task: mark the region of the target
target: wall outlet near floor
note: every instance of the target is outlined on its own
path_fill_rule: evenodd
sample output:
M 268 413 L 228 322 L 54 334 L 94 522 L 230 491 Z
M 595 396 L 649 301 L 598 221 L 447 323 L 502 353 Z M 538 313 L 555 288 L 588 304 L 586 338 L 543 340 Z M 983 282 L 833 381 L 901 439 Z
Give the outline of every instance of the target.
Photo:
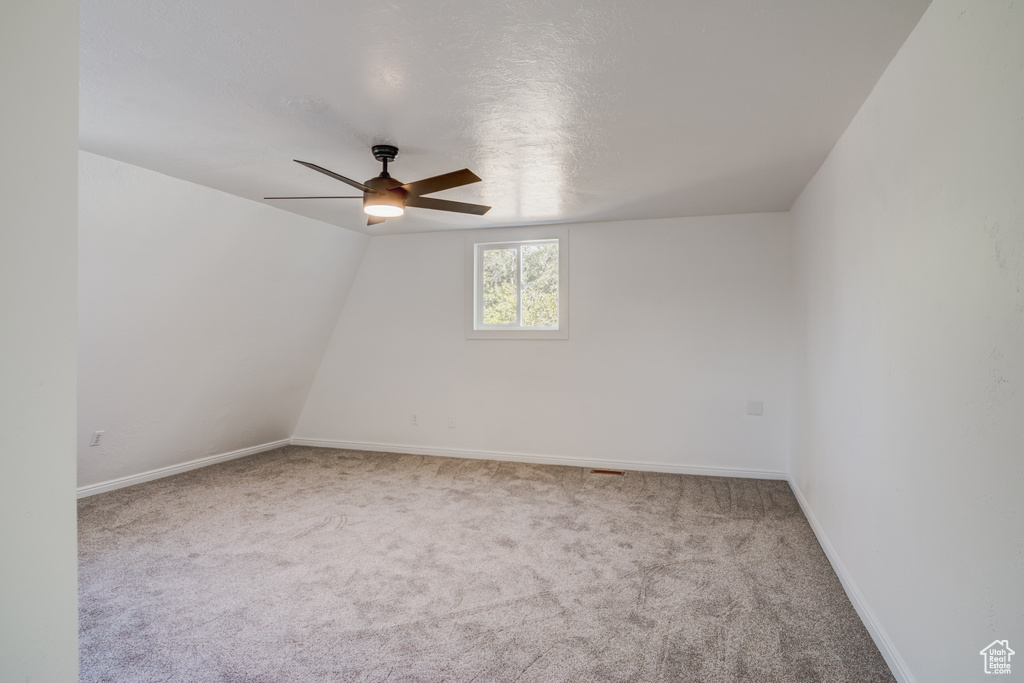
M 99 430 L 94 432 L 90 441 L 89 446 L 97 446 L 101 445 L 103 435 L 105 430 Z
M 412 414 L 411 423 L 412 425 L 417 426 L 419 425 L 418 416 L 417 412 Z
M 448 420 L 448 426 L 451 430 L 456 428 L 456 419 L 454 416 L 450 416 Z
M 763 401 L 747 401 L 747 409 L 746 411 L 747 415 L 758 416 L 763 416 Z

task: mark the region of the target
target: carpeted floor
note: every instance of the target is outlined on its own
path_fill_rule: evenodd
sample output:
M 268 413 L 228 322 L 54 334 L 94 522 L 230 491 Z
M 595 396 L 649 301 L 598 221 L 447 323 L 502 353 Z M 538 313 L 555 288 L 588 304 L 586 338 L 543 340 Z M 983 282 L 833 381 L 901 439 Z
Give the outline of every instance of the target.
M 85 499 L 79 503 L 81 681 L 135 682 L 504 681 L 894 681 L 847 598 L 785 482 L 633 472 L 621 476 L 594 474 L 583 468 L 288 447 Z

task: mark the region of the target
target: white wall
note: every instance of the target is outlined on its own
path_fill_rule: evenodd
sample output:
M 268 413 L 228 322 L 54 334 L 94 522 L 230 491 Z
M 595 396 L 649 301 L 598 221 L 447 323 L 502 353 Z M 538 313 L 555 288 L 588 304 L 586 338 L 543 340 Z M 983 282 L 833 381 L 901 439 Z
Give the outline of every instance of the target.
M 481 454 L 507 453 L 643 464 L 786 472 L 789 448 L 791 352 L 790 227 L 787 213 L 572 225 L 570 229 L 570 338 L 566 340 L 465 340 L 463 326 L 466 233 L 453 232 L 377 237 L 371 241 L 296 431 L 297 438 L 438 449 L 462 449 Z M 746 416 L 747 399 L 764 400 L 764 417 Z M 457 416 L 457 429 L 447 428 L 448 416 Z M 410 424 L 415 411 L 422 424 Z
M 1024 654 L 1024 272 L 1024 3 L 973 0 L 935 0 L 792 212 L 797 237 L 799 314 L 803 321 L 803 366 L 799 383 L 794 477 L 810 508 L 880 626 L 905 661 L 907 676 L 922 682 L 986 680 L 979 651 L 997 637 Z M 1018 653 L 1014 668 L 1024 669 L 1024 655 Z
M 3 435 L 0 482 L 0 681 L 77 681 L 77 629 L 75 469 L 75 361 L 77 70 L 77 2 L 64 0 L 42 3 L 25 0 L 6 0 L 0 4 L 0 210 L 0 431 Z
M 79 486 L 84 486 L 290 437 L 367 241 L 367 236 L 102 157 L 82 152 L 80 159 L 79 362 Z M 104 430 L 102 445 L 88 447 L 93 430 Z

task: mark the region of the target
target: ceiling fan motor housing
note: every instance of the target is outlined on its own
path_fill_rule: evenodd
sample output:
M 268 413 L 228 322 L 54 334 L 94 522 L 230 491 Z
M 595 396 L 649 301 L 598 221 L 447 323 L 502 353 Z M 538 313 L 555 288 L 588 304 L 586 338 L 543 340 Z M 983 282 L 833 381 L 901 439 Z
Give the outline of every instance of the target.
M 407 192 L 401 188 L 402 183 L 383 173 L 379 176 L 365 181 L 365 185 L 371 188 L 376 192 L 364 192 L 363 197 L 364 212 L 370 215 L 385 216 L 398 216 L 404 211 Z M 379 210 L 375 207 L 390 207 L 392 211 L 385 209 Z

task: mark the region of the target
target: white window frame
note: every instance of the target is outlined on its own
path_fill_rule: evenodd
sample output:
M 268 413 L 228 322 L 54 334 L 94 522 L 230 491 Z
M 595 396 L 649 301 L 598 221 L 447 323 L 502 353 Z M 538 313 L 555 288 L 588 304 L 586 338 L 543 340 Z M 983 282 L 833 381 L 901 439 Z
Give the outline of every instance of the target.
M 465 335 L 467 339 L 545 339 L 556 340 L 569 338 L 569 230 L 567 226 L 544 226 L 535 228 L 488 229 L 476 231 L 466 236 L 466 272 Z M 523 244 L 532 242 L 557 242 L 559 259 L 558 303 L 559 320 L 557 328 L 543 328 L 488 324 L 482 322 L 483 294 L 480 256 L 485 248 L 518 247 Z M 521 319 L 521 298 L 519 304 L 517 319 Z M 521 271 L 517 278 L 521 282 Z M 521 249 L 519 260 L 521 269 Z

